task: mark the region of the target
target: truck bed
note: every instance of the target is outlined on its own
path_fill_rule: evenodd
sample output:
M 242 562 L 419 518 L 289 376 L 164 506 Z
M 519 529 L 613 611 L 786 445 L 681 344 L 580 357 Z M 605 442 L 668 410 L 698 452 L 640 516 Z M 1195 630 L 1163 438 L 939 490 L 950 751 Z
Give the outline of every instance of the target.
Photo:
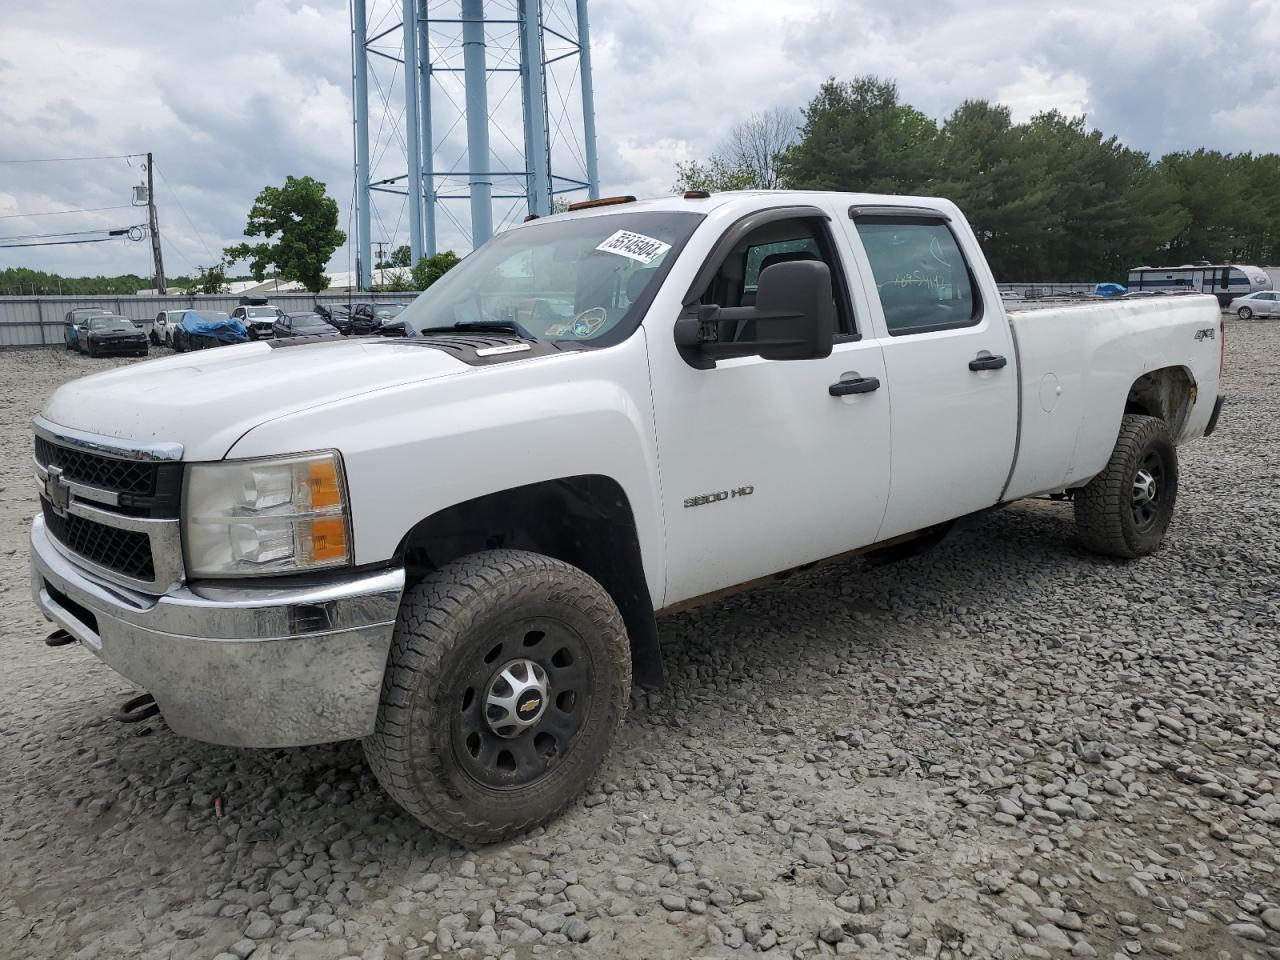
M 1190 379 L 1194 401 L 1181 422 L 1169 424 L 1178 443 L 1203 435 L 1211 414 L 1219 383 L 1221 313 L 1216 299 L 1207 295 L 1109 301 L 1085 300 L 1035 308 L 1007 309 L 1017 348 L 1020 385 L 1018 449 L 1005 500 L 1062 490 L 1088 481 L 1104 467 L 1116 440 L 1116 409 L 1123 409 L 1134 381 L 1151 371 L 1176 366 Z

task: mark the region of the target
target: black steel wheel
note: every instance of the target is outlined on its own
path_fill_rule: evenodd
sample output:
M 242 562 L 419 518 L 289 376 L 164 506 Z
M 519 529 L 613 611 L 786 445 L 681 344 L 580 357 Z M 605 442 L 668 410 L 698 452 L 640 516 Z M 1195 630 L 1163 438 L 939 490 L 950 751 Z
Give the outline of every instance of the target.
M 1101 554 L 1131 559 L 1151 553 L 1159 547 L 1171 522 L 1177 496 L 1178 470 L 1176 450 L 1167 425 L 1159 418 L 1126 413 L 1111 458 L 1103 471 L 1075 494 L 1073 503 L 1079 536 L 1086 546 Z
M 452 721 L 451 738 L 460 766 L 481 786 L 500 789 L 536 783 L 574 750 L 596 689 L 584 638 L 562 620 L 540 617 L 504 625 L 493 646 L 484 656 L 473 660 L 473 669 L 461 680 L 457 712 Z
M 1158 448 L 1149 448 L 1133 478 L 1132 506 L 1135 529 L 1141 533 L 1149 532 L 1160 519 L 1161 496 L 1165 473 L 1164 461 Z
M 607 753 L 629 702 L 631 671 L 629 644 L 621 616 L 606 590 L 581 570 L 543 555 L 514 549 L 479 553 L 449 563 L 405 593 L 389 659 L 375 731 L 365 742 L 366 757 L 384 788 L 409 814 L 438 832 L 465 842 L 486 843 L 516 835 L 551 818 L 582 791 Z

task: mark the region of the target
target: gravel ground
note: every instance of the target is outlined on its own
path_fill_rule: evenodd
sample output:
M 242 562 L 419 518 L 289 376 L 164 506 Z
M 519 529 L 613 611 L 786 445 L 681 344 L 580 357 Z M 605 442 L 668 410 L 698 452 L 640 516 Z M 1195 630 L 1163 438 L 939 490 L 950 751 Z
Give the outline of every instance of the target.
M 6 658 L 0 683 L 0 957 L 246 958 L 613 957 L 625 960 L 725 955 L 903 957 L 1280 957 L 1280 687 L 1276 673 L 1280 521 L 1273 489 L 1280 475 L 1280 324 L 1228 322 L 1228 403 L 1218 435 L 1183 449 L 1183 490 L 1173 530 L 1159 554 L 1130 565 L 1096 559 L 1074 543 L 1070 508 L 1045 501 L 1016 504 L 922 558 L 875 570 L 857 562 L 835 565 L 661 623 L 671 682 L 663 694 L 641 694 L 598 785 L 555 823 L 515 842 L 468 852 L 423 830 L 396 809 L 373 780 L 357 744 L 241 753 L 177 738 L 158 720 L 126 727 L 108 716 L 135 689 L 78 647 L 46 649 L 47 628 L 27 599 L 26 530 L 36 504 L 29 476 L 29 420 L 56 384 L 107 364 L 57 352 L 0 353 L 0 627 Z

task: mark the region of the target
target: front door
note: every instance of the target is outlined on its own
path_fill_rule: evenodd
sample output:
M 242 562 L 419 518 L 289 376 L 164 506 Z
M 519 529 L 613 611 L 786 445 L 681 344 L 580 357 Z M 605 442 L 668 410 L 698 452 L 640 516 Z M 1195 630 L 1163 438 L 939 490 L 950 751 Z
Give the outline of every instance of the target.
M 877 207 L 849 221 L 850 238 L 861 245 L 878 294 L 875 307 L 883 316 L 885 369 L 892 399 L 892 485 L 887 511 L 877 539 L 884 540 L 990 507 L 998 502 L 1013 461 L 1017 431 L 1018 374 L 1011 336 L 1000 301 L 992 288 L 985 301 L 947 218 L 914 208 L 904 213 Z
M 847 283 L 848 263 L 832 241 L 827 216 L 795 216 L 753 227 L 733 243 L 700 300 L 729 307 L 752 304 L 760 270 L 782 260 L 819 259 L 831 266 L 840 326 L 830 357 L 818 360 L 774 361 L 749 356 L 719 361 L 715 369 L 693 369 L 671 345 L 671 330 L 645 324 L 657 383 L 654 396 L 667 542 L 667 605 L 699 596 L 869 544 L 879 527 L 888 497 L 889 400 L 880 342 L 859 332 L 866 301 Z M 866 392 L 831 392 L 832 385 L 857 379 L 882 385 Z

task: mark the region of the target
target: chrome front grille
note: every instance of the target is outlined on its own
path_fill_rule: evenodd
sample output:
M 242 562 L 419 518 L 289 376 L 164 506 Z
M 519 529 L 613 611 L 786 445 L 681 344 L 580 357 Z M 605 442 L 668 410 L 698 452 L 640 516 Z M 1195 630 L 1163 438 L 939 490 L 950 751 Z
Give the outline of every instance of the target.
M 37 435 L 35 439 L 35 460 L 43 466 L 57 465 L 67 478 L 84 484 L 120 492 L 147 495 L 154 494 L 159 464 L 151 462 L 119 459 L 59 445 Z
M 74 553 L 97 565 L 120 573 L 132 579 L 148 582 L 155 581 L 155 565 L 150 537 L 144 533 L 111 526 L 67 512 L 61 515 L 55 511 L 50 501 L 41 497 L 43 514 L 49 533 Z
M 182 479 L 181 447 L 172 444 L 138 445 L 68 430 L 37 419 L 34 463 L 45 525 L 54 542 L 71 560 L 106 579 L 144 592 L 163 593 L 183 579 L 178 512 Z

